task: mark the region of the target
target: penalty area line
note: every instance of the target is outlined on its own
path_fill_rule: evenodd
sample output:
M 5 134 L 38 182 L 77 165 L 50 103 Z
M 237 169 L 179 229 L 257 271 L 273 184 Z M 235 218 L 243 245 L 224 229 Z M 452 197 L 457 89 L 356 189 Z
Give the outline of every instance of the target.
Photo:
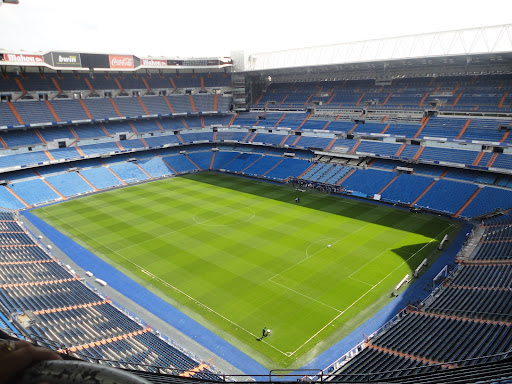
M 383 278 L 366 292 L 351 304 L 347 308 L 341 312 L 333 319 L 313 335 L 294 351 L 290 355 L 289 357 L 293 356 L 297 352 L 301 349 L 320 333 L 335 321 L 348 310 L 356 304 L 369 293 L 379 285 L 393 273 L 405 263 L 407 262 L 426 247 L 429 245 L 440 236 L 454 226 L 451 224 L 441 232 L 408 258 L 405 260 L 393 270 L 390 272 Z
M 309 296 L 303 294 L 295 290 L 277 282 L 272 280 L 273 279 L 269 279 L 269 281 L 279 286 L 296 294 L 306 298 L 312 301 L 329 308 L 337 312 L 341 312 L 342 311 L 322 302 L 315 299 Z
M 349 276 L 348 279 L 350 279 L 362 284 L 370 286 L 374 286 L 371 284 L 363 281 Z
M 310 244 L 306 249 L 306 257 L 295 263 L 289 267 L 271 277 L 271 278 L 267 279 L 272 281 L 272 280 L 298 265 L 302 263 L 315 256 L 324 250 L 326 249 L 324 248 L 323 248 L 318 251 L 311 254 L 309 254 L 309 248 L 315 244 L 319 242 L 323 241 L 327 239 L 337 239 L 335 238 L 325 238 L 323 239 L 318 240 L 315 242 Z M 339 238 L 335 241 L 331 243 L 333 245 L 360 231 L 370 225 L 370 223 L 367 224 L 352 232 L 346 235 Z

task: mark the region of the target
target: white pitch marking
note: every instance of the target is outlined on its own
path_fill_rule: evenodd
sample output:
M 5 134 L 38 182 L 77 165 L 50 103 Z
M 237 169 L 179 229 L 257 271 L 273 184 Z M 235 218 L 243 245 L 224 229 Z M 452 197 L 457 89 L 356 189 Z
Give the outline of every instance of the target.
M 352 307 L 369 293 L 379 285 L 388 277 L 404 264 L 436 239 L 453 226 L 453 224 L 451 224 L 440 233 L 421 248 L 413 254 L 407 259 L 405 260 L 387 275 L 361 296 L 351 304 L 347 308 L 341 312 L 332 320 L 323 327 L 307 340 L 300 346 L 294 351 L 290 357 L 297 352 L 314 338 L 326 328 L 330 325 L 348 310 Z
M 390 275 L 432 242 L 449 229 L 453 227 L 453 224 L 449 224 L 447 228 L 442 231 L 421 248 L 413 254 L 377 283 L 365 293 L 351 304 L 344 310 L 338 314 L 335 318 L 328 323 L 308 339 L 293 352 L 284 352 L 275 347 L 263 340 L 262 341 L 280 353 L 288 357 L 291 357 L 301 349 L 348 310 L 358 302 L 376 287 L 379 285 Z M 68 223 L 61 218 L 50 214 L 53 217 L 63 222 L 99 244 L 105 247 L 122 258 L 143 270 L 143 268 L 138 265 L 107 246 L 99 242 L 72 225 Z M 214 313 L 252 336 L 257 337 L 256 335 L 233 322 L 215 311 L 210 309 Z M 271 280 L 297 265 L 308 259 L 310 257 L 305 257 L 307 258 L 300 261 L 274 276 L 268 280 Z M 174 286 L 173 289 L 174 289 L 190 298 L 201 306 L 208 308 L 210 308 L 181 291 L 177 290 Z M 363 229 L 372 223 L 368 223 L 368 224 L 349 234 L 339 239 L 337 242 Z M 195 224 L 188 226 L 189 227 L 194 226 Z M 184 227 L 179 230 L 183 229 L 188 227 Z
M 337 240 L 336 238 L 324 238 L 311 243 L 306 249 L 306 257 L 307 259 L 314 256 L 324 250 L 323 249 L 322 247 L 319 251 L 309 254 L 309 249 L 317 243 L 329 240 L 334 240 L 332 243 L 327 246 L 327 247 L 331 247 L 333 245 L 331 244 L 336 244 L 340 239 Z
M 208 219 L 202 222 L 197 222 L 193 216 L 194 223 L 175 230 L 172 230 L 161 235 L 157 236 L 151 238 L 125 247 L 118 250 L 120 252 L 133 247 L 138 246 L 147 242 L 153 241 L 153 240 L 164 237 L 171 234 L 187 229 L 193 227 L 197 225 L 205 225 L 204 223 L 208 221 L 213 220 L 221 216 L 231 213 L 236 211 L 232 211 L 222 214 L 218 215 L 210 219 Z M 260 203 L 260 202 L 256 203 L 239 209 L 239 210 L 252 207 Z M 255 214 L 254 215 L 251 219 L 251 220 L 254 218 Z
M 317 241 L 309 245 L 306 249 L 306 258 L 303 259 L 292 265 L 284 270 L 269 278 L 269 280 L 272 280 L 277 277 L 291 269 L 307 260 L 312 257 L 315 256 L 321 252 L 326 249 L 325 247 L 320 249 L 320 251 L 316 252 L 311 255 L 309 255 L 308 251 L 311 246 L 321 241 L 332 239 L 336 239 L 334 238 L 325 238 Z M 354 234 L 365 228 L 371 224 L 372 223 L 368 223 L 360 228 L 342 237 L 331 243 L 333 245 Z
M 239 209 L 228 212 L 221 214 L 216 215 L 216 216 L 206 220 L 202 221 L 197 221 L 196 217 L 198 213 L 193 214 L 193 219 L 197 224 L 215 227 L 220 226 L 229 226 L 238 225 L 241 223 L 246 223 L 252 220 L 256 215 L 255 211 L 249 206 L 247 206 Z M 252 211 L 252 214 L 248 219 L 244 220 L 239 220 L 237 223 L 233 224 L 204 224 L 211 220 L 236 212 L 240 211 L 247 208 Z
M 319 304 L 327 307 L 335 311 L 340 312 L 342 311 L 322 302 L 303 294 L 295 290 L 277 282 L 272 280 L 268 280 L 271 282 L 282 287 L 295 293 Z
M 198 306 L 202 307 L 211 312 L 215 314 L 236 327 L 239 328 L 248 334 L 258 339 L 258 336 L 239 325 L 226 317 L 217 312 L 201 302 L 169 283 L 154 275 L 150 272 L 146 270 L 141 266 L 129 259 L 120 254 L 106 245 L 102 244 L 95 240 L 90 236 L 74 226 L 68 223 L 61 218 L 50 214 L 52 217 L 57 219 L 70 226 L 77 231 L 113 252 L 123 259 L 137 267 L 140 271 L 158 281 L 164 285 L 171 288 L 177 292 L 185 296 L 196 303 Z M 287 356 L 287 353 L 282 351 L 276 347 L 270 344 L 264 340 L 261 340 L 266 344 L 283 355 Z
M 349 278 L 353 278 L 351 277 L 358 272 L 363 268 L 374 261 L 385 253 L 389 251 L 392 248 L 387 248 L 379 254 L 371 259 L 357 269 L 348 276 Z
M 372 284 L 365 282 L 355 278 L 349 276 L 348 278 L 355 281 L 360 283 L 363 284 L 370 286 L 374 286 Z

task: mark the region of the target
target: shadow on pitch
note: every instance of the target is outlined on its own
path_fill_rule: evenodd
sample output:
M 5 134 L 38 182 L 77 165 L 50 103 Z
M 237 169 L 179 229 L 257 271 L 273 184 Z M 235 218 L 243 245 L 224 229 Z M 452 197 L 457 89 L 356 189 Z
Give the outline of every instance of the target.
M 194 181 L 231 189 L 241 192 L 296 205 L 295 198 L 300 197 L 300 206 L 380 225 L 433 238 L 439 234 L 448 223 L 455 223 L 450 218 L 421 213 L 413 213 L 402 207 L 396 207 L 383 203 L 360 199 L 343 195 L 329 195 L 316 190 L 309 190 L 305 192 L 299 192 L 294 189 L 291 184 L 280 184 L 267 182 L 263 180 L 216 172 L 201 172 L 201 174 L 182 175 L 181 177 L 193 179 Z M 424 225 L 417 225 L 411 228 L 411 220 L 405 220 L 415 214 L 424 220 Z

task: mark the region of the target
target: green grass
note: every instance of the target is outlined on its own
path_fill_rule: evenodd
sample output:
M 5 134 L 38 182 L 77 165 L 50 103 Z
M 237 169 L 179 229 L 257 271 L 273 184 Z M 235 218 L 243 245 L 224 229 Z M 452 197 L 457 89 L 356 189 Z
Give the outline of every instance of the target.
M 38 209 L 36 214 L 243 351 L 268 368 L 297 368 L 332 345 L 389 302 L 392 288 L 425 258 L 437 258 L 436 247 L 444 235 L 456 229 L 454 224 L 436 217 L 414 214 L 388 207 L 333 197 L 314 192 L 300 193 L 301 203 L 296 205 L 293 200 L 299 193 L 290 188 L 216 173 L 201 173 L 142 184 L 90 196 Z M 274 334 L 260 342 L 256 340 L 264 326 L 271 328 Z

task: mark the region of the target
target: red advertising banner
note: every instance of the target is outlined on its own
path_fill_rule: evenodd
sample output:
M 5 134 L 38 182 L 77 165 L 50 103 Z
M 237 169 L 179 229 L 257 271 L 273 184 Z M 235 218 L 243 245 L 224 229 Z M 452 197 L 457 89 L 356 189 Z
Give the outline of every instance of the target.
M 37 55 L 15 54 L 4 54 L 4 59 L 7 61 L 21 63 L 44 63 L 44 61 L 43 56 Z
M 145 59 L 141 59 L 141 65 L 146 66 L 167 66 L 167 60 L 163 60 Z
M 110 68 L 121 69 L 133 69 L 134 67 L 134 63 L 133 56 L 113 55 L 109 55 L 109 58 Z

